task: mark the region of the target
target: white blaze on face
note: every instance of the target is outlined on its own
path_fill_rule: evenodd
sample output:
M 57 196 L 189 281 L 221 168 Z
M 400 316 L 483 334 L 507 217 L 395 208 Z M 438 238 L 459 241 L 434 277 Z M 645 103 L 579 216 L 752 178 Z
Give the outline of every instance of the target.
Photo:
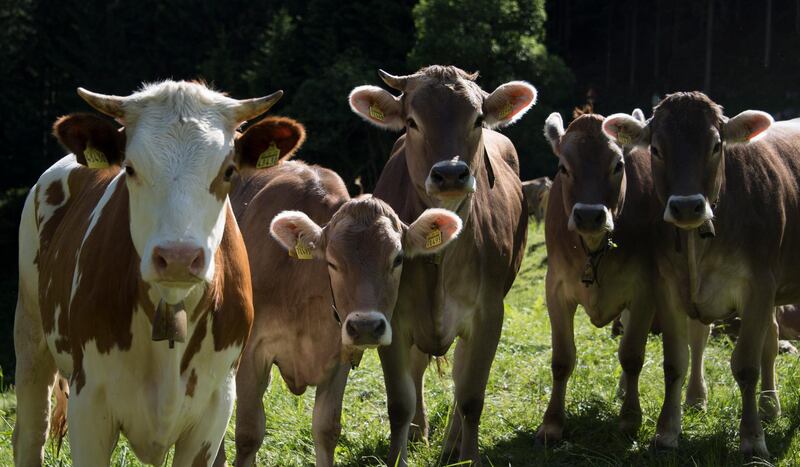
M 196 276 L 208 283 L 214 278 L 214 257 L 222 237 L 225 221 L 225 199 L 220 200 L 209 188 L 233 149 L 235 125 L 225 111 L 233 100 L 197 84 L 168 82 L 149 87 L 133 96 L 142 95 L 126 108 L 127 132 L 128 137 L 125 165 L 131 167 L 135 174 L 126 177 L 130 198 L 130 224 L 132 240 L 141 260 L 141 273 L 145 281 L 155 283 L 168 303 L 180 301 L 188 294 L 194 283 L 160 283 L 153 256 L 156 249 L 178 245 L 202 251 Z

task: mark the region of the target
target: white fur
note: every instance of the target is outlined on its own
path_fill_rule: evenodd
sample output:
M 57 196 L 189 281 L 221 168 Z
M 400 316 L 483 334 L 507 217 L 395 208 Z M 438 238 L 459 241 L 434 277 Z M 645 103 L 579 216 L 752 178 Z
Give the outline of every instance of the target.
M 621 144 L 619 137 L 619 133 L 624 133 L 630 140 L 630 144 L 634 144 L 642 139 L 647 127 L 646 123 L 634 117 L 624 113 L 618 113 L 606 117 L 602 126 L 602 131 L 611 139 Z
M 351 110 L 367 122 L 380 128 L 396 131 L 403 130 L 405 123 L 401 117 L 402 111 L 400 98 L 377 86 L 364 85 L 354 88 L 348 96 L 348 100 Z M 384 115 L 384 120 L 380 121 L 370 117 L 369 108 L 372 102 L 377 103 Z
M 745 143 L 757 141 L 767 135 L 769 127 L 775 122 L 769 113 L 753 110 L 746 110 L 727 121 L 724 125 L 724 135 L 726 143 L 732 144 Z

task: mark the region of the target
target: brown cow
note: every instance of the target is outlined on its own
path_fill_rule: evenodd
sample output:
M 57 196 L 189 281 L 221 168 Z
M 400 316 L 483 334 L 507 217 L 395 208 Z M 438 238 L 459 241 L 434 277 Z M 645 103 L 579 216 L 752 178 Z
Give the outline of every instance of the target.
M 699 92 L 669 94 L 655 109 L 652 119 L 646 125 L 625 114 L 610 116 L 604 129 L 623 143 L 650 147 L 656 193 L 664 208 L 663 217 L 679 234 L 681 255 L 662 256 L 667 259 L 658 269 L 665 282 L 689 284 L 686 300 L 689 315 L 707 323 L 737 313 L 742 319 L 741 330 L 732 355 L 731 368 L 742 394 L 741 447 L 743 454 L 769 457 L 759 416 L 770 419 L 780 415 L 774 364 L 778 346 L 778 330 L 774 306 L 796 302 L 800 299 L 800 216 L 800 189 L 797 184 L 800 173 L 800 120 L 774 123 L 767 113 L 749 110 L 731 118 L 723 116 L 721 107 Z M 761 391 L 756 393 L 760 371 Z M 752 142 L 758 136 L 765 136 L 759 142 Z
M 544 176 L 531 180 L 522 182 L 522 188 L 528 208 L 528 214 L 534 217 L 538 226 L 545 217 L 549 193 L 552 183 L 549 177 Z
M 503 84 L 489 95 L 475 83 L 476 74 L 469 74 L 455 67 L 431 66 L 409 76 L 393 76 L 381 71 L 383 82 L 403 93 L 399 98 L 376 86 L 357 86 L 350 95 L 351 109 L 367 121 L 382 128 L 406 131 L 396 142 L 392 154 L 377 183 L 373 195 L 388 202 L 405 222 L 414 219 L 428 207 L 445 207 L 457 213 L 464 221 L 464 231 L 449 249 L 432 259 L 407 260 L 392 321 L 393 343 L 379 350 L 384 373 L 391 430 L 389 465 L 406 465 L 406 449 L 412 417 L 424 433 L 424 408 L 415 401 L 422 392 L 422 381 L 427 360 L 424 354 L 444 355 L 458 336 L 453 373 L 455 385 L 454 411 L 444 454 L 480 463 L 478 448 L 478 431 L 487 380 L 502 328 L 503 299 L 514 280 L 522 258 L 526 237 L 527 221 L 515 148 L 509 139 L 492 130 L 518 120 L 535 101 L 536 91 L 530 84 L 516 81 Z
M 241 123 L 266 111 L 282 93 L 240 102 L 197 83 L 167 81 L 146 86 L 129 97 L 106 96 L 79 89 L 80 96 L 96 109 L 124 123 L 123 131 L 107 120 L 87 113 L 60 118 L 53 129 L 60 142 L 72 152 L 44 172 L 26 200 L 20 227 L 20 286 L 15 325 L 17 415 L 13 441 L 16 466 L 42 465 L 52 384 L 57 372 L 70 379 L 68 418 L 72 462 L 80 466 L 107 466 L 121 432 L 125 435 L 137 457 L 145 463 L 161 465 L 174 444 L 173 465 L 210 465 L 233 411 L 235 371 L 252 323 L 251 283 L 246 251 L 227 197 L 237 164 L 234 155 L 234 132 Z
M 605 326 L 625 311 L 625 330 L 619 348 L 619 357 L 623 370 L 620 386 L 623 402 L 620 415 L 620 427 L 624 432 L 635 433 L 640 426 L 642 415 L 638 395 L 638 379 L 643 363 L 647 335 L 656 311 L 662 324 L 665 350 L 664 367 L 685 366 L 684 353 L 674 347 L 676 342 L 686 344 L 685 338 L 676 340 L 675 334 L 685 333 L 686 319 L 682 314 L 658 307 L 653 298 L 660 284 L 655 268 L 653 251 L 654 223 L 657 227 L 660 211 L 654 197 L 649 155 L 646 150 L 625 151 L 602 132 L 603 117 L 595 114 L 583 114 L 575 119 L 565 131 L 559 114 L 553 113 L 546 121 L 545 134 L 559 160 L 559 170 L 552 186 L 545 225 L 549 265 L 546 278 L 546 296 L 552 332 L 552 354 L 553 392 L 536 440 L 543 443 L 561 440 L 565 419 L 565 397 L 568 379 L 575 365 L 576 354 L 573 329 L 574 314 L 578 304 L 582 305 L 595 326 Z M 664 421 L 680 417 L 680 386 L 668 385 L 657 436 L 664 436 L 663 430 L 672 425 Z M 692 374 L 701 380 L 691 384 L 704 386 L 701 370 Z

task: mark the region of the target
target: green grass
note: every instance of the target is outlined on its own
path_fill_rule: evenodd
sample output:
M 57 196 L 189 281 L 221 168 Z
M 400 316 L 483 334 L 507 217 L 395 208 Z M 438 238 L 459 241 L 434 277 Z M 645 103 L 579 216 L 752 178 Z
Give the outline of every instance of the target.
M 568 389 L 565 443 L 550 450 L 534 446 L 534 436 L 547 403 L 551 386 L 549 325 L 544 300 L 543 234 L 532 229 L 529 238 L 529 251 L 515 285 L 507 298 L 504 331 L 487 390 L 481 429 L 481 446 L 485 466 L 563 465 L 612 465 L 715 466 L 740 464 L 737 429 L 740 410 L 739 391 L 728 366 L 732 345 L 726 338 L 712 338 L 706 356 L 709 401 L 707 412 L 685 412 L 681 445 L 677 452 L 653 452 L 649 448 L 663 396 L 661 337 L 650 336 L 640 387 L 644 423 L 634 440 L 618 433 L 616 419 L 620 404 L 614 397 L 620 369 L 616 356 L 618 341 L 610 336 L 610 329 L 595 329 L 579 309 L 576 320 L 578 362 Z M 337 464 L 347 466 L 383 465 L 387 454 L 389 429 L 380 367 L 376 352 L 367 352 L 360 367 L 352 372 L 344 400 L 343 431 L 336 452 Z M 259 465 L 297 466 L 314 464 L 311 430 L 312 389 L 300 398 L 289 394 L 276 371 L 266 397 L 268 433 L 258 457 Z M 800 371 L 800 357 L 782 354 L 778 359 L 779 385 L 784 416 L 766 427 L 768 445 L 776 465 L 800 465 Z M 445 432 L 452 391 L 448 364 L 443 362 L 441 375 L 433 364 L 426 375 L 426 392 L 431 429 L 429 445 L 419 443 L 410 445 L 410 462 L 418 466 L 439 466 L 440 449 Z M 14 420 L 14 397 L 10 394 L 0 397 L 0 465 L 11 465 L 11 432 Z M 140 465 L 123 441 L 115 452 L 113 465 Z M 56 459 L 54 448 L 48 443 L 46 465 L 70 465 L 67 445 Z M 225 439 L 232 460 L 233 421 Z

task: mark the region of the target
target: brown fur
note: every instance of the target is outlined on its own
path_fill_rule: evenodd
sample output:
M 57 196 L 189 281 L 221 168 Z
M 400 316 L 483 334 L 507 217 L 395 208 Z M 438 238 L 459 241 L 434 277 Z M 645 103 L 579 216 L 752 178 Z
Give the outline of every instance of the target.
M 62 145 L 76 156 L 77 161 L 82 165 L 87 165 L 84 151 L 88 144 L 103 153 L 110 165 L 119 165 L 124 158 L 125 138 L 124 131 L 118 129 L 111 121 L 93 114 L 76 113 L 58 118 L 53 127 L 53 133 Z
M 274 142 L 280 151 L 280 162 L 291 159 L 303 144 L 306 138 L 305 126 L 288 117 L 267 117 L 247 129 L 236 141 L 237 159 L 241 167 L 255 167 L 260 155 Z

